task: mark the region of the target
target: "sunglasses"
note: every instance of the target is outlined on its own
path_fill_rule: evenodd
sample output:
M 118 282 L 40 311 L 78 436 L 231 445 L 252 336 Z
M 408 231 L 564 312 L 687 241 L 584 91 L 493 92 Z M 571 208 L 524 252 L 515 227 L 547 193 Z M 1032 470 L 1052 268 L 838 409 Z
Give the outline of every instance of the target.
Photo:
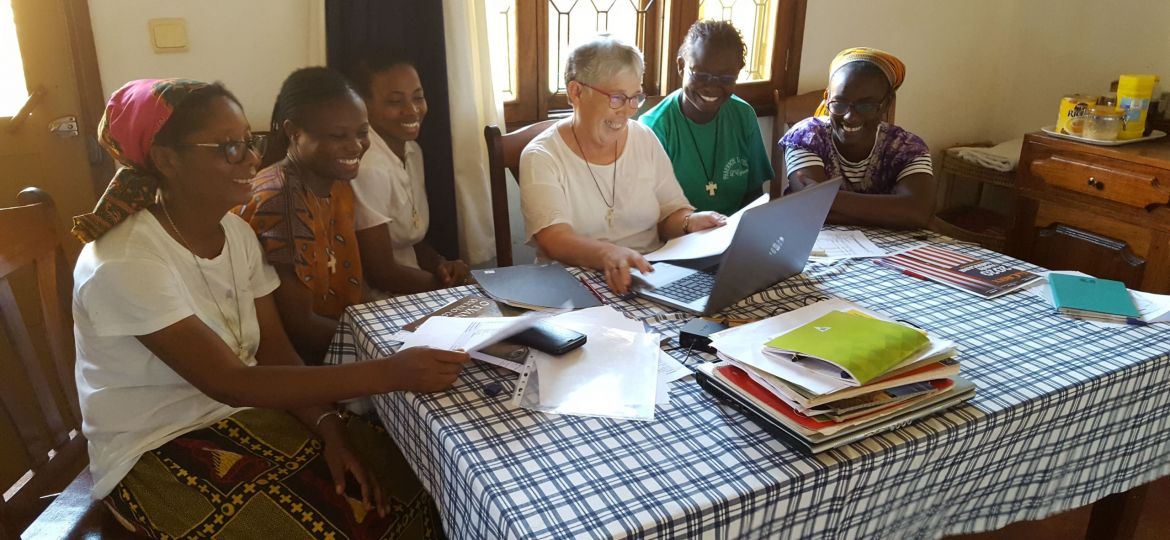
M 193 143 L 178 145 L 180 147 L 192 147 L 217 148 L 221 150 L 225 159 L 228 164 L 239 164 L 246 160 L 247 155 L 246 152 L 250 150 L 255 153 L 258 157 L 263 157 L 267 148 L 268 138 L 266 135 L 251 135 L 244 140 L 238 141 L 230 141 L 222 143 Z
M 578 80 L 577 82 L 584 86 L 593 90 L 605 96 L 609 99 L 609 105 L 611 109 L 618 109 L 631 103 L 635 108 L 641 107 L 645 102 L 647 98 L 645 94 L 640 92 L 631 96 L 627 96 L 623 94 L 612 94 Z
M 734 85 L 738 79 L 738 75 L 716 75 L 704 72 L 700 72 L 688 67 L 692 79 L 701 84 L 718 84 L 726 86 Z

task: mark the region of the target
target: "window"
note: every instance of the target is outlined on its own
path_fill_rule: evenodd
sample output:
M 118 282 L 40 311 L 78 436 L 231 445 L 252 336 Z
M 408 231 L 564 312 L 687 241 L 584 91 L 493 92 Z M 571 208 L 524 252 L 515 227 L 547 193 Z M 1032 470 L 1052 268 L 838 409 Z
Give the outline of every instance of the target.
M 0 0 L 0 117 L 10 117 L 15 115 L 26 102 L 28 95 L 21 55 L 17 38 L 15 22 L 10 0 Z
M 562 77 L 564 56 L 575 43 L 601 32 L 608 32 L 639 47 L 647 60 L 643 86 L 649 96 L 662 96 L 679 87 L 681 78 L 674 68 L 675 55 L 691 23 L 702 18 L 729 20 L 739 29 L 747 45 L 746 63 L 736 93 L 754 105 L 760 114 L 769 114 L 773 111 L 772 90 L 779 89 L 788 94 L 795 93 L 805 5 L 805 0 L 490 0 L 486 3 L 494 85 L 505 103 L 505 117 L 510 126 L 519 126 L 557 115 L 568 108 Z

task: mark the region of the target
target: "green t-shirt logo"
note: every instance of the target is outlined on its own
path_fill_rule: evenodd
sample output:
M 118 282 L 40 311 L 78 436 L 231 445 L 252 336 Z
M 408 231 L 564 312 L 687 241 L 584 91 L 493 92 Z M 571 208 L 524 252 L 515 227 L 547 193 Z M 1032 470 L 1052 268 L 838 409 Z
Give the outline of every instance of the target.
M 741 156 L 736 156 L 728 160 L 723 168 L 722 179 L 731 179 L 748 176 L 749 171 L 749 165 L 747 160 Z

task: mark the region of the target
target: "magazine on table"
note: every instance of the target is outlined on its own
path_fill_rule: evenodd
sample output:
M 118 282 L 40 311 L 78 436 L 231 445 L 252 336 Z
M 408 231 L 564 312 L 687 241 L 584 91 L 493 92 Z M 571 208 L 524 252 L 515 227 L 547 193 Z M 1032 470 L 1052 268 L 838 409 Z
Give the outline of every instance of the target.
M 977 258 L 961 253 L 935 246 L 925 245 L 875 260 L 877 264 L 898 270 L 909 276 L 937 282 L 955 288 L 967 291 L 988 299 L 1019 289 L 1041 277 L 1037 274 L 992 261 Z

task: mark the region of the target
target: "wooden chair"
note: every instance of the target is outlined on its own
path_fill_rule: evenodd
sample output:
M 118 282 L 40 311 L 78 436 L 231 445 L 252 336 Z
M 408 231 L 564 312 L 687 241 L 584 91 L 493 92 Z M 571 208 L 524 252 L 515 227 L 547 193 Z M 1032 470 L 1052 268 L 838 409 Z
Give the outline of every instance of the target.
M 518 183 L 520 175 L 519 166 L 521 153 L 530 141 L 555 123 L 557 119 L 550 119 L 526 126 L 514 132 L 503 135 L 497 125 L 489 125 L 484 128 L 484 136 L 489 155 L 490 189 L 496 248 L 498 266 L 509 266 L 513 265 L 506 171 L 510 171 Z
M 772 138 L 772 163 L 776 178 L 786 182 L 787 174 L 784 165 L 783 153 L 777 146 L 779 139 L 794 125 L 802 120 L 812 117 L 824 96 L 824 90 L 816 90 L 792 96 L 783 96 L 779 89 L 773 89 L 773 98 L 776 114 L 773 121 Z M 896 96 L 891 102 L 883 117 L 883 121 L 893 124 L 896 101 Z
M 65 538 L 71 526 L 87 514 L 109 526 L 114 536 L 127 534 L 100 505 L 89 501 L 87 441 L 80 432 L 81 418 L 74 381 L 74 357 L 71 310 L 71 270 L 63 246 L 64 236 L 59 232 L 56 210 L 50 197 L 38 188 L 28 188 L 18 195 L 19 206 L 0 209 L 0 311 L 4 332 L 0 334 L 0 350 L 11 349 L 0 365 L 0 402 L 8 422 L 0 421 L 0 427 L 9 443 L 4 446 L 10 466 L 0 468 L 0 480 L 5 490 L 15 490 L 11 498 L 0 504 L 0 538 L 35 537 Z M 61 497 L 77 501 L 76 493 L 84 493 L 84 506 L 66 516 L 57 511 L 49 523 L 31 526 L 62 491 L 75 495 Z

